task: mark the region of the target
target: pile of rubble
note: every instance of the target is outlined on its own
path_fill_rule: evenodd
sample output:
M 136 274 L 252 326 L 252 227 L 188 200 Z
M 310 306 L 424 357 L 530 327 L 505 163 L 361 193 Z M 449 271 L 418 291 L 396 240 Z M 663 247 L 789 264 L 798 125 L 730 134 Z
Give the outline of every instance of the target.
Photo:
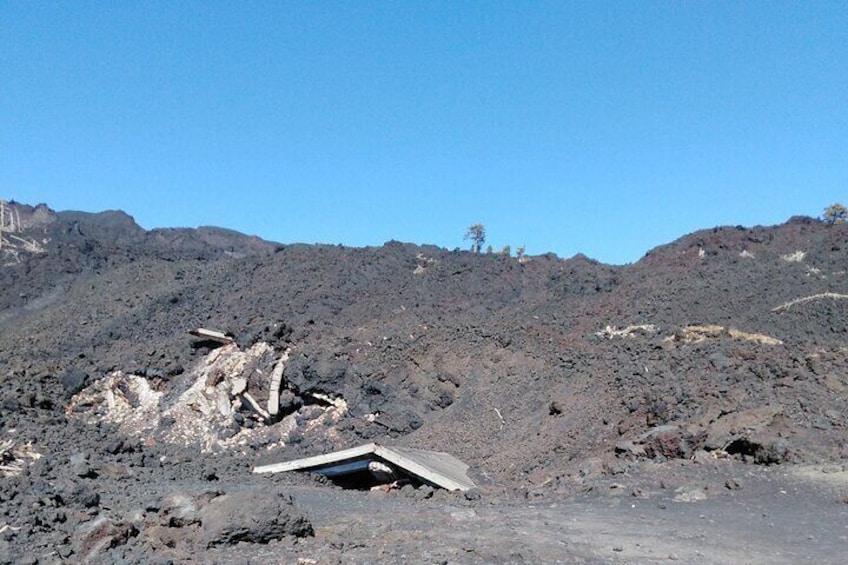
M 612 326 L 608 325 L 603 329 L 595 333 L 595 336 L 607 339 L 631 337 L 638 335 L 644 336 L 656 333 L 658 330 L 657 326 L 650 324 L 642 324 L 640 325 L 631 325 L 621 329 L 616 326 Z
M 702 325 L 704 326 L 691 325 L 683 328 L 663 340 L 667 342 L 699 343 L 709 339 L 717 339 L 724 336 L 737 340 L 755 343 L 762 345 L 783 345 L 782 341 L 773 337 L 763 334 L 746 332 L 732 328 L 728 328 L 718 325 Z
M 283 387 L 283 372 L 291 350 L 278 351 L 266 342 L 258 342 L 244 351 L 226 335 L 206 330 L 196 330 L 193 334 L 218 344 L 176 383 L 170 383 L 170 391 L 161 390 L 163 385 L 142 376 L 115 371 L 96 381 L 72 397 L 67 409 L 69 414 L 92 424 L 101 421 L 117 426 L 123 434 L 151 442 L 162 442 L 183 446 L 196 446 L 206 453 L 248 445 L 271 448 L 284 446 L 300 421 L 308 428 L 320 426 L 329 428 L 347 414 L 347 405 L 343 398 L 316 395 L 307 403 L 290 390 Z
M 41 458 L 43 456 L 34 449 L 31 443 L 17 446 L 13 440 L 5 439 L 7 440 L 0 440 L 0 477 L 6 477 L 15 476 L 21 474 L 27 466 Z
M 46 239 L 39 241 L 31 237 L 25 237 L 20 233 L 32 223 L 26 214 L 22 221 L 19 207 L 11 205 L 4 200 L 0 199 L 0 260 L 4 266 L 21 263 L 23 254 L 38 254 L 46 252 L 44 246 L 48 241 Z M 29 214 L 35 217 L 36 223 L 44 219 L 46 207 L 37 207 L 34 214 Z

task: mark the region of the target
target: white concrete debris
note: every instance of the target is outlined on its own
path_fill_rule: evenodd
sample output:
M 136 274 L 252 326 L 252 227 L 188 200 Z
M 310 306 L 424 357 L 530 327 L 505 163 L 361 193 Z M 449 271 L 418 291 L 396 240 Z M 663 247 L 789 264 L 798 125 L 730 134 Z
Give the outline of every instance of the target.
M 279 404 L 280 388 L 285 364 L 289 357 L 289 350 L 286 350 L 280 358 L 274 368 L 271 375 L 269 395 L 267 406 L 267 412 L 272 415 L 276 416 L 279 412 Z
M 640 325 L 631 325 L 621 329 L 616 326 L 611 326 L 607 325 L 604 329 L 595 333 L 596 336 L 608 339 L 629 337 L 633 337 L 638 334 L 641 335 L 646 335 L 656 333 L 658 330 L 657 326 L 650 324 L 642 324 Z
M 213 350 L 180 379 L 190 386 L 181 393 L 167 395 L 155 389 L 147 378 L 116 371 L 93 383 L 72 398 L 67 409 L 69 415 L 79 417 L 92 424 L 101 421 L 116 425 L 123 434 L 185 446 L 197 445 L 204 452 L 234 448 L 258 441 L 271 448 L 284 446 L 289 436 L 297 427 L 294 413 L 276 422 L 248 390 L 253 372 L 262 375 L 257 366 L 262 358 L 273 354 L 274 350 L 268 343 L 260 342 L 245 351 L 240 350 L 236 343 L 229 343 Z M 325 406 L 306 406 L 302 408 L 312 418 L 306 424 L 307 429 L 337 423 L 347 412 L 347 404 L 340 398 L 321 398 Z M 278 358 L 271 376 L 272 381 L 281 377 L 288 354 L 288 349 Z M 252 428 L 242 427 L 235 421 L 238 413 L 255 421 Z
M 806 255 L 805 251 L 798 250 L 793 253 L 782 255 L 781 259 L 787 262 L 799 262 L 803 261 Z
M 21 474 L 27 466 L 41 458 L 42 454 L 36 451 L 30 442 L 23 445 L 16 445 L 15 441 L 10 439 L 0 440 L 0 477 L 6 477 L 15 476 Z

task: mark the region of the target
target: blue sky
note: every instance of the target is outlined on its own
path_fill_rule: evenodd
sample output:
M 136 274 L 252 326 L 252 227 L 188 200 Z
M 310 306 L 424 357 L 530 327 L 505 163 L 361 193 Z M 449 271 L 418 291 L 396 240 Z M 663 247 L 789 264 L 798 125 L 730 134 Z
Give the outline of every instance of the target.
M 848 2 L 546 2 L 461 1 L 386 2 L 3 2 L 0 6 L 0 197 L 64 210 L 124 209 L 146 228 L 219 225 L 277 241 L 377 246 L 390 239 L 466 248 L 462 237 L 468 225 L 483 222 L 494 248 L 526 246 L 528 255 L 553 252 L 564 258 L 579 252 L 608 263 L 632 263 L 653 247 L 703 227 L 781 223 L 795 214 L 816 215 L 834 201 L 848 202 Z

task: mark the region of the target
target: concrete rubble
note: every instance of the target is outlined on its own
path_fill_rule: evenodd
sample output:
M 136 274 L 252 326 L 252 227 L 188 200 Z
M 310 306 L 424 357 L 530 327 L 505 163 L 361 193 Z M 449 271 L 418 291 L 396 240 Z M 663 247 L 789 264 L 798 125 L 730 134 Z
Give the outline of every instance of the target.
M 42 454 L 35 450 L 31 443 L 17 446 L 15 441 L 8 439 L 4 440 L 0 440 L 0 477 L 6 477 L 20 475 L 28 465 L 42 457 Z
M 66 412 L 91 424 L 100 421 L 116 425 L 121 432 L 132 437 L 147 438 L 183 446 L 197 445 L 203 453 L 236 448 L 251 443 L 262 443 L 269 448 L 285 446 L 290 433 L 297 427 L 295 414 L 280 414 L 280 400 L 283 370 L 290 351 L 277 352 L 268 342 L 259 342 L 244 350 L 223 333 L 197 329 L 193 334 L 204 339 L 214 338 L 221 345 L 213 349 L 183 377 L 185 387 L 168 395 L 158 390 L 156 382 L 144 376 L 115 371 L 92 383 L 71 398 Z M 331 425 L 347 414 L 347 406 L 342 398 L 315 398 L 322 412 L 305 424 L 312 427 Z M 316 411 L 316 406 L 309 406 L 310 415 Z

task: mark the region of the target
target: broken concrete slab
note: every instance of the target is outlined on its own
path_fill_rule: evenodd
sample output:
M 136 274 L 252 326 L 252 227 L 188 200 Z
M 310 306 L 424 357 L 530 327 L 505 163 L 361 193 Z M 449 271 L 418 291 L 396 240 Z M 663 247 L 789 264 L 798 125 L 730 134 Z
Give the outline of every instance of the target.
M 279 463 L 255 467 L 253 473 L 270 473 L 292 471 L 311 471 L 332 478 L 369 470 L 369 464 L 375 461 L 386 463 L 423 482 L 452 491 L 465 491 L 477 487 L 467 475 L 468 465 L 447 453 L 393 446 L 383 446 L 373 443 L 325 454 Z
M 203 339 L 219 343 L 225 345 L 235 342 L 233 338 L 221 332 L 204 328 L 197 328 L 189 331 L 190 334 Z

